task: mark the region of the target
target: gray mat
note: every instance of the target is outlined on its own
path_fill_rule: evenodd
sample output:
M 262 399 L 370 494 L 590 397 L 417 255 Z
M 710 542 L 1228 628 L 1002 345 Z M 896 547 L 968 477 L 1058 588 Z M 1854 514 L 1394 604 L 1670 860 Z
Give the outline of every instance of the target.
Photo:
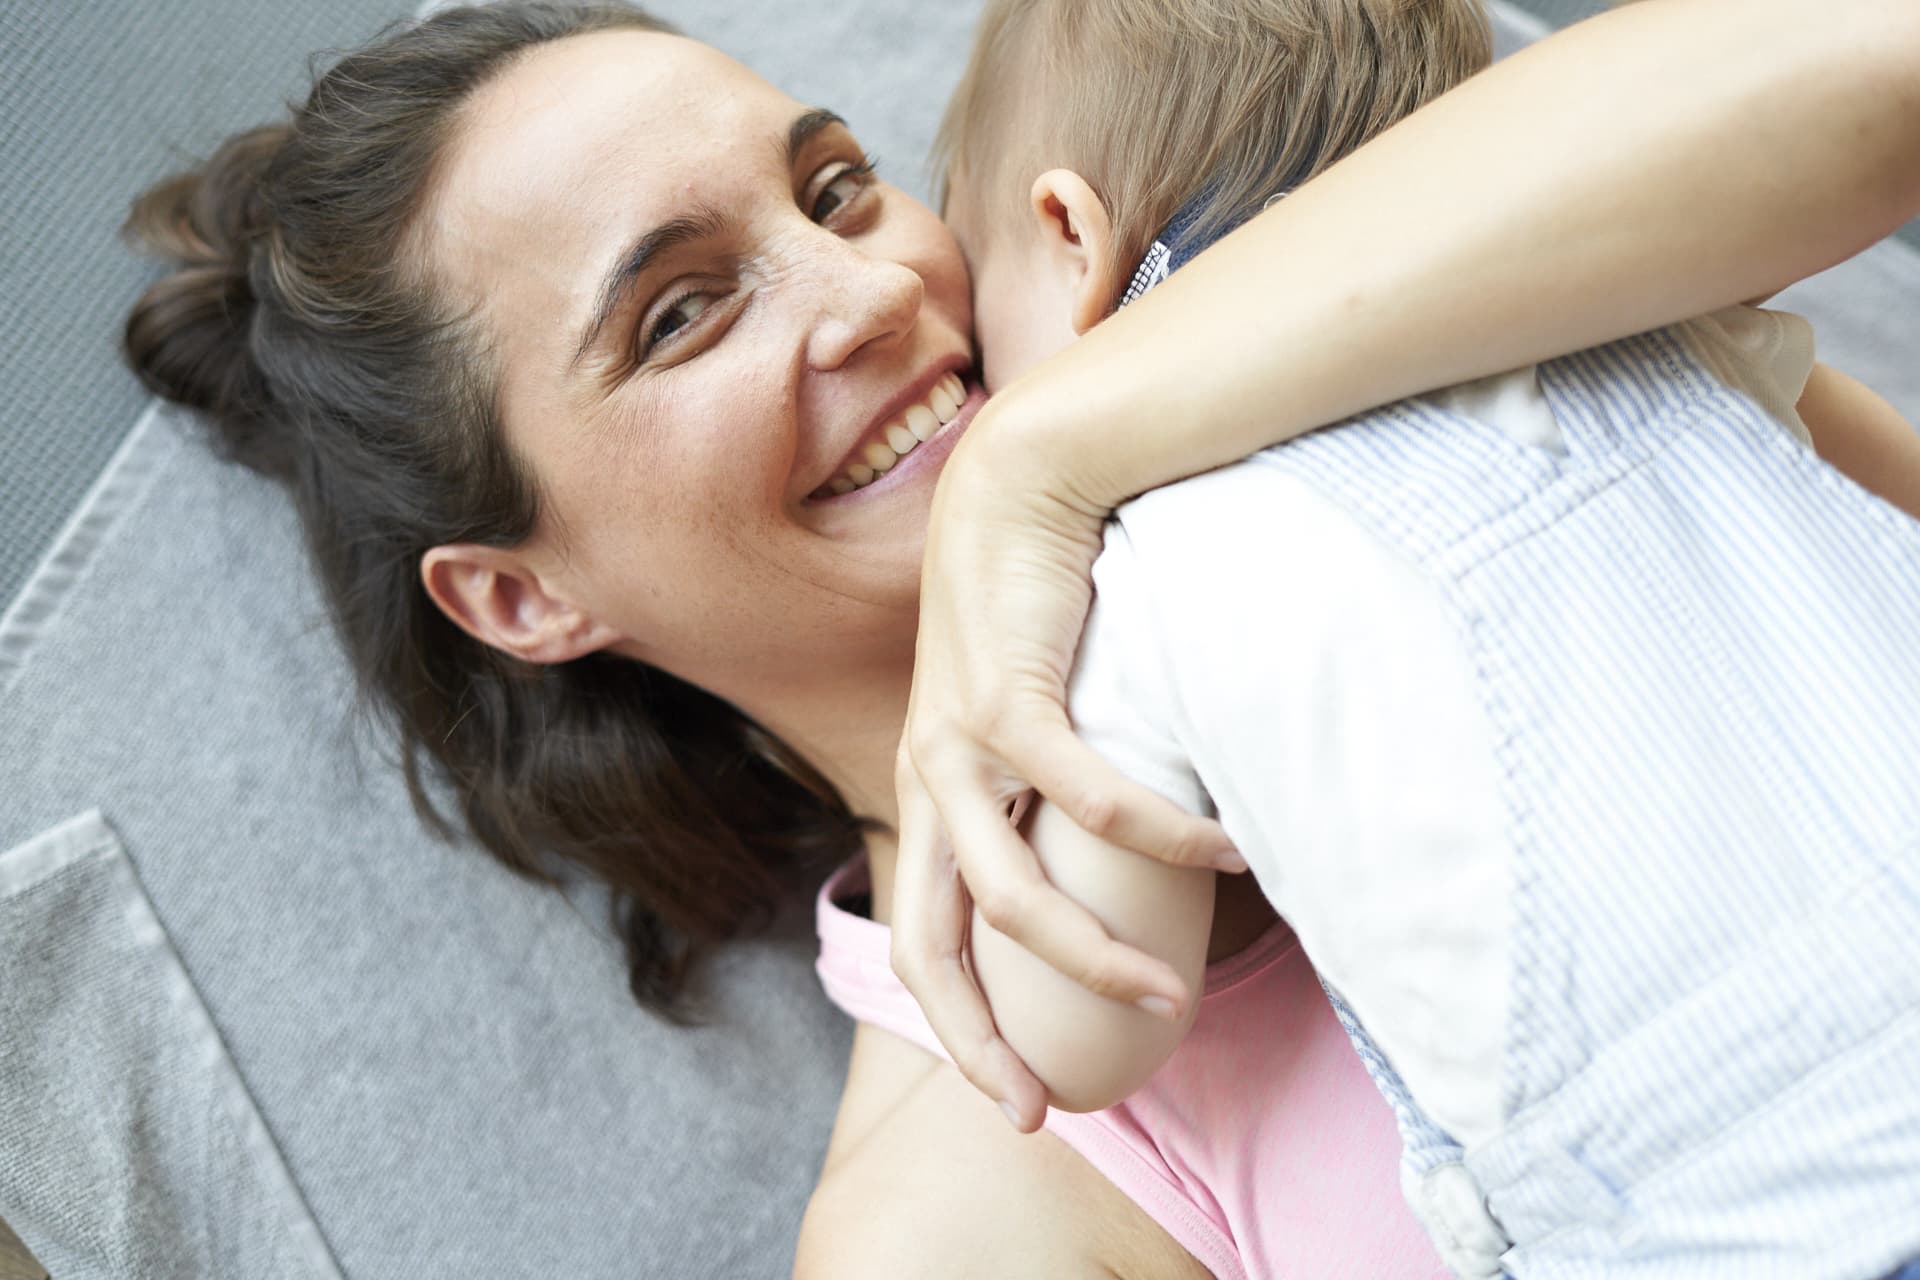
M 201 1280 L 244 1280 L 261 1275 L 297 1280 L 339 1280 L 340 1274 L 164 932 L 114 834 L 97 813 L 87 813 L 0 858 L 0 1026 L 30 1028 L 30 1035 L 10 1036 L 0 1066 L 10 1103 L 26 1102 L 33 1118 L 30 1141 L 0 1143 L 0 1186 L 7 1186 L 9 1211 L 31 1227 L 43 1265 L 66 1280 L 95 1276 L 193 1275 Z

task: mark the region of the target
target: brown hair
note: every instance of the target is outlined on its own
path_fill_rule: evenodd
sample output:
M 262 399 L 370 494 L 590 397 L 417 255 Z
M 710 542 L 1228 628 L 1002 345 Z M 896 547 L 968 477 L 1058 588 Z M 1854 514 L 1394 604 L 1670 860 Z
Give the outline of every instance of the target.
M 989 0 L 964 74 L 944 117 L 934 152 L 942 175 L 964 172 L 966 211 L 990 238 L 1020 215 L 1030 179 L 1049 168 L 1066 167 L 1087 180 L 1106 205 L 1115 230 L 1113 266 L 1129 271 L 1183 204 L 1207 191 L 1206 209 L 1186 235 L 1201 242 L 1257 212 L 1267 198 L 1306 180 L 1418 107 L 1489 64 L 1491 35 L 1480 0 Z
M 861 825 L 817 773 L 728 704 L 663 672 L 602 654 L 554 666 L 528 665 L 468 637 L 434 606 L 419 581 L 420 556 L 439 543 L 517 544 L 534 530 L 540 494 L 504 442 L 485 344 L 432 290 L 410 234 L 435 166 L 469 94 L 527 50 L 544 42 L 611 28 L 670 29 L 622 5 L 573 6 L 513 1 L 447 11 L 386 33 L 321 74 L 290 120 L 234 136 L 199 170 L 163 181 L 138 199 L 127 225 L 131 238 L 176 263 L 135 305 L 125 327 L 125 356 L 149 389 L 204 413 L 222 453 L 288 487 L 367 705 L 393 722 L 412 800 L 432 829 L 449 836 L 453 827 L 427 793 L 437 769 L 477 840 L 516 872 L 551 882 L 580 871 L 608 885 L 636 999 L 659 1011 L 684 1016 L 688 965 L 699 950 L 767 918 L 798 868 L 846 856 L 859 842 Z

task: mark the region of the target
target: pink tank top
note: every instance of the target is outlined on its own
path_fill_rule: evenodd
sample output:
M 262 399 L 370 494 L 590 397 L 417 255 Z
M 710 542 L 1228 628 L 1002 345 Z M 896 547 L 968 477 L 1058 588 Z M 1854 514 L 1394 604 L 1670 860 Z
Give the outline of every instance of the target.
M 1199 1016 L 1180 1048 L 1145 1086 L 1114 1108 L 1082 1115 L 1049 1110 L 1045 1127 L 1082 1156 L 1221 1280 L 1325 1280 L 1329 1277 L 1443 1280 L 1448 1274 L 1405 1203 L 1397 1181 L 1400 1142 L 1390 1111 L 1367 1076 L 1290 931 L 1277 925 L 1240 953 L 1208 968 Z M 818 897 L 819 974 L 829 998 L 851 1015 L 947 1059 L 915 1001 L 889 968 L 889 928 L 839 905 L 868 891 L 865 862 L 856 860 L 830 878 Z

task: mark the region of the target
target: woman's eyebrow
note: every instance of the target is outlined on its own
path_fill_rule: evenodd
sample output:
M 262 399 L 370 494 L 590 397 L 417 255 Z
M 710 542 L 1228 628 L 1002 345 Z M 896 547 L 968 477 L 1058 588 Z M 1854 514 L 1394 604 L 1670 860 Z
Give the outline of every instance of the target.
M 819 132 L 836 125 L 845 127 L 845 121 L 841 116 L 830 110 L 816 107 L 805 111 L 795 119 L 789 129 L 786 146 L 786 160 L 789 168 L 796 164 L 803 148 Z
M 709 206 L 702 206 L 693 213 L 676 218 L 650 230 L 632 243 L 621 255 L 604 277 L 591 318 L 585 326 L 568 367 L 570 372 L 598 339 L 605 326 L 650 263 L 667 250 L 686 243 L 719 234 L 727 224 L 721 211 Z

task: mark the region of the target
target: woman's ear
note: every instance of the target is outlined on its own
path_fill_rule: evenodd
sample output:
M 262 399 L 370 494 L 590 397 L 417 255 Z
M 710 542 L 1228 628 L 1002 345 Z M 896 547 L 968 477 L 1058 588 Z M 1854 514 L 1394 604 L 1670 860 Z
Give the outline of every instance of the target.
M 1038 176 L 1030 190 L 1030 211 L 1038 223 L 1044 255 L 1068 274 L 1072 303 L 1071 321 L 1076 335 L 1082 335 L 1110 313 L 1120 291 L 1112 256 L 1112 225 L 1103 201 L 1080 175 L 1068 169 L 1051 169 Z
M 564 662 L 607 647 L 622 638 L 614 629 L 592 619 L 579 608 L 551 592 L 518 551 L 479 544 L 450 544 L 433 547 L 422 556 L 420 569 L 423 585 L 436 606 L 463 631 L 488 645 L 530 663 L 547 664 Z

